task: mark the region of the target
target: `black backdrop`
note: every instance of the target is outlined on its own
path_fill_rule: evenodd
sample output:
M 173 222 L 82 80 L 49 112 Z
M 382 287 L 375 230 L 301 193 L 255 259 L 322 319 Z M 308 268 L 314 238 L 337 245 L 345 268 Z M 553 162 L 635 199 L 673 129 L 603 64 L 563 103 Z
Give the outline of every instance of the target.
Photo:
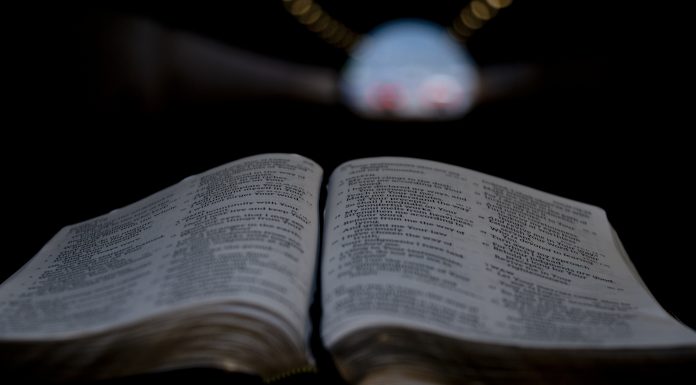
M 295 152 L 321 163 L 326 174 L 343 161 L 359 157 L 385 155 L 421 157 L 459 165 L 604 208 L 649 288 L 666 309 L 694 328 L 692 262 L 690 217 L 693 140 L 686 138 L 689 124 L 678 118 L 687 103 L 676 96 L 685 79 L 671 48 L 672 37 L 652 8 L 614 2 L 518 0 L 473 36 L 468 47 L 479 65 L 536 64 L 545 69 L 544 82 L 533 92 L 480 106 L 460 120 L 443 123 L 401 123 L 360 120 L 340 105 L 322 106 L 287 100 L 225 101 L 169 105 L 156 112 L 144 112 L 126 102 L 105 109 L 94 99 L 99 90 L 95 53 L 80 42 L 92 32 L 84 27 L 94 10 L 77 8 L 24 9 L 9 13 L 11 30 L 6 59 L 6 117 L 3 129 L 5 210 L 3 214 L 6 246 L 0 266 L 3 280 L 23 264 L 62 226 L 90 218 L 137 200 L 191 175 L 244 156 L 267 152 Z M 230 45 L 290 61 L 340 69 L 345 55 L 312 35 L 285 13 L 279 1 L 247 2 L 200 2 L 164 6 L 108 5 L 101 9 L 149 18 L 172 28 L 190 31 Z M 350 1 L 320 2 L 353 29 L 364 32 L 383 21 L 403 16 L 428 18 L 447 25 L 462 3 L 455 1 Z M 207 373 L 208 379 L 223 375 Z

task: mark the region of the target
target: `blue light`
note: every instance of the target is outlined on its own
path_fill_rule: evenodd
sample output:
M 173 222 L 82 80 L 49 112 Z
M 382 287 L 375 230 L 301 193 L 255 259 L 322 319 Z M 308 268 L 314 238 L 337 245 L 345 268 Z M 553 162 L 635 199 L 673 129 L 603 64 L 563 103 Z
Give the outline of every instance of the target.
M 371 118 L 430 120 L 454 119 L 463 115 L 472 107 L 479 84 L 479 77 L 473 61 L 464 48 L 448 35 L 441 26 L 422 20 L 399 20 L 382 26 L 364 38 L 356 48 L 344 69 L 341 86 L 346 103 L 358 114 Z

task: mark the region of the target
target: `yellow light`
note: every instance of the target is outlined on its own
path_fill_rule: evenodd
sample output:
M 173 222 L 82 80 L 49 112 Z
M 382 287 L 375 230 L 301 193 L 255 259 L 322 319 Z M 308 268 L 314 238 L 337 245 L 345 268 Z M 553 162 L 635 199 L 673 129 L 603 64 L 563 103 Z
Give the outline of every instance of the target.
M 346 32 L 343 36 L 336 44 L 338 46 L 342 48 L 346 48 L 347 49 L 353 45 L 355 41 L 355 37 L 353 33 L 346 28 Z
M 320 32 L 320 34 L 323 38 L 328 40 L 337 30 L 338 28 L 338 24 L 335 20 L 330 20 L 326 28 Z
M 462 37 L 466 38 L 470 36 L 471 36 L 472 32 L 469 28 L 465 26 L 460 18 L 457 18 L 453 23 L 452 27 L 453 31 Z
M 482 21 L 473 16 L 469 7 L 466 7 L 460 14 L 460 18 L 463 24 L 470 29 L 474 30 L 479 29 L 483 25 Z
M 501 9 L 510 6 L 512 2 L 512 0 L 486 0 L 486 1 L 492 8 L 497 9 Z
M 317 4 L 313 4 L 310 10 L 298 18 L 301 23 L 305 25 L 310 25 L 316 23 L 323 13 L 321 9 Z
M 308 28 L 312 31 L 317 33 L 322 31 L 327 28 L 328 25 L 331 18 L 324 13 L 322 13 L 322 14 L 318 20 L 314 23 L 308 26 Z
M 347 33 L 348 31 L 346 27 L 340 24 L 339 24 L 337 29 L 333 35 L 327 40 L 331 44 L 338 45 Z
M 300 16 L 307 12 L 311 7 L 313 5 L 313 1 L 311 0 L 297 0 L 291 4 L 290 7 L 290 12 L 295 16 Z
M 486 21 L 490 19 L 493 15 L 493 13 L 486 3 L 480 0 L 475 0 L 470 3 L 471 10 L 474 16 L 482 21 Z

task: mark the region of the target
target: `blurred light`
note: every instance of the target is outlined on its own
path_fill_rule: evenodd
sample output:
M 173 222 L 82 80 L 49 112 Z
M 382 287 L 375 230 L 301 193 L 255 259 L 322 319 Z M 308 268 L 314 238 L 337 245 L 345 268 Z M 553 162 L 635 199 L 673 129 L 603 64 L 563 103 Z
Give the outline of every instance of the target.
M 332 17 L 318 4 L 313 0 L 283 0 L 284 8 L 310 31 L 315 33 L 328 43 L 343 49 L 349 49 L 354 43 L 357 37 L 356 33 L 352 31 L 342 23 Z
M 285 9 L 309 30 L 317 34 L 328 43 L 343 49 L 350 49 L 361 36 L 334 18 L 314 0 L 282 0 Z M 496 16 L 499 10 L 512 5 L 512 0 L 472 0 L 462 8 L 459 14 L 447 29 L 451 37 L 461 42 L 465 42 L 475 31 L 479 29 L 489 20 Z M 369 8 L 362 11 L 370 13 Z
M 313 0 L 295 0 L 294 2 L 290 4 L 290 11 L 293 15 L 297 16 L 301 16 L 309 10 L 313 4 Z
M 471 9 L 474 16 L 482 21 L 486 21 L 490 19 L 493 15 L 491 9 L 483 1 L 479 0 L 475 0 L 470 3 Z
M 512 0 L 486 0 L 486 1 L 492 8 L 497 9 L 501 9 L 510 6 L 512 2 Z
M 338 28 L 338 24 L 335 20 L 330 20 L 327 26 L 321 33 L 322 38 L 327 39 L 331 38 Z
M 437 109 L 444 109 L 451 105 L 457 103 L 459 97 L 461 97 L 462 91 L 461 87 L 455 78 L 450 75 L 436 74 L 427 77 L 423 82 L 420 90 L 425 103 L 429 103 L 433 107 Z
M 456 33 L 465 38 L 470 37 L 473 31 L 464 25 L 461 19 L 462 18 L 457 18 L 453 23 L 453 29 Z
M 371 104 L 379 109 L 383 111 L 390 112 L 396 110 L 400 105 L 402 101 L 402 94 L 403 92 L 398 84 L 386 83 L 378 84 L 373 88 L 372 93 L 367 96 L 371 98 Z
M 334 44 L 338 44 L 343 38 L 346 34 L 348 29 L 343 26 L 344 25 L 339 24 L 337 29 L 329 39 L 329 43 Z
M 339 41 L 340 46 L 348 50 L 349 52 L 350 53 L 355 45 L 360 41 L 361 37 L 361 36 L 356 34 L 353 32 L 349 30 L 348 33 L 344 39 L 340 42 Z
M 386 24 L 361 40 L 353 52 L 342 73 L 341 88 L 346 104 L 358 114 L 372 118 L 431 120 L 441 120 L 458 118 L 468 111 L 474 103 L 474 98 L 479 88 L 479 77 L 473 61 L 464 49 L 441 26 L 428 22 L 416 20 L 401 20 Z
M 351 45 L 355 42 L 356 38 L 356 35 L 352 32 L 349 29 L 344 37 L 340 43 L 345 46 L 347 47 Z
M 326 29 L 330 21 L 330 17 L 323 13 L 318 20 L 314 23 L 308 26 L 308 28 L 312 31 L 316 33 L 318 33 Z
M 463 24 L 470 29 L 475 30 L 481 28 L 483 24 L 483 22 L 472 15 L 471 8 L 467 7 L 462 10 L 460 14 L 460 18 Z
M 310 10 L 298 18 L 300 22 L 305 25 L 310 25 L 314 23 L 321 17 L 322 13 L 322 11 L 320 7 L 315 4 L 313 4 Z

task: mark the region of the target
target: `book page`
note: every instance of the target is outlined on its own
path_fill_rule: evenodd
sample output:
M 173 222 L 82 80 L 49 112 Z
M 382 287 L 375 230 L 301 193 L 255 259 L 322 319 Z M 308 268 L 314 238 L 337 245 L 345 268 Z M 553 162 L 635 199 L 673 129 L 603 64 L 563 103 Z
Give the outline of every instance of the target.
M 59 338 L 99 331 L 177 309 L 216 302 L 239 303 L 262 309 L 279 315 L 291 325 L 293 337 L 304 338 L 316 259 L 318 238 L 318 196 L 323 171 L 316 163 L 297 155 L 270 154 L 245 158 L 185 179 L 179 183 L 131 205 L 85 222 L 63 228 L 32 260 L 0 286 L 0 340 L 22 340 Z M 276 322 L 277 317 L 269 317 L 269 322 Z
M 561 347 L 590 348 L 671 346 L 696 344 L 696 333 L 676 321 L 660 307 L 622 257 L 603 210 L 462 168 L 429 161 L 403 158 L 373 158 L 347 162 L 331 175 L 325 219 L 325 234 L 323 247 L 322 290 L 324 311 L 323 336 L 329 347 L 343 337 L 362 328 L 389 326 L 413 328 L 478 342 L 534 347 Z

